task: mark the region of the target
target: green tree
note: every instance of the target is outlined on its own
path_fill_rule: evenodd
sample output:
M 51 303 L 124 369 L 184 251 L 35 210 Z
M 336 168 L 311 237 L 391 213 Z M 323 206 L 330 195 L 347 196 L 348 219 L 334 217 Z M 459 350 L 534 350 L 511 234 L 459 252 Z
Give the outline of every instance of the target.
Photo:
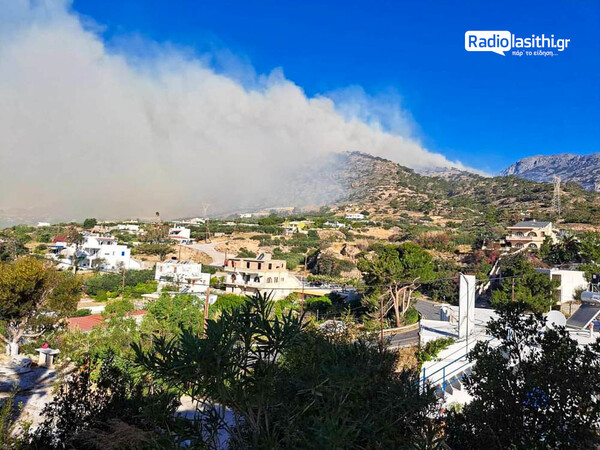
M 83 223 L 83 228 L 86 229 L 90 229 L 95 227 L 97 223 L 97 220 L 94 218 L 86 218 Z
M 600 232 L 587 232 L 582 235 L 580 242 L 580 249 L 581 255 L 584 261 L 588 263 L 593 263 L 600 264 Z
M 75 227 L 70 227 L 68 231 L 65 236 L 65 242 L 69 245 L 74 245 L 74 250 L 72 258 L 72 270 L 74 274 L 76 274 L 80 260 L 79 252 L 79 248 L 82 244 L 84 240 L 83 234 Z
M 0 336 L 10 347 L 11 354 L 18 354 L 18 343 L 22 338 L 39 336 L 54 326 L 59 319 L 75 311 L 81 294 L 81 284 L 78 278 L 69 273 L 57 271 L 53 268 L 31 257 L 22 257 L 13 262 L 0 264 L 0 320 L 4 326 L 5 334 Z
M 527 315 L 528 305 L 517 303 L 499 311 L 499 318 L 490 322 L 488 328 L 491 335 L 499 341 L 499 346 L 487 341 L 478 342 L 468 358 L 476 363 L 465 381 L 466 389 L 473 397 L 473 401 L 465 406 L 461 413 L 451 413 L 449 417 L 448 439 L 452 448 L 469 449 L 562 449 L 593 449 L 599 444 L 600 403 L 597 399 L 600 394 L 600 340 L 582 347 L 561 327 L 544 331 L 545 321 L 541 316 Z
M 128 299 L 113 299 L 107 303 L 103 314 L 107 317 L 123 317 L 129 312 L 133 311 L 135 308 L 133 302 Z
M 396 326 L 401 326 L 401 318 L 411 306 L 411 295 L 414 289 L 414 284 L 417 280 L 422 281 L 428 281 L 433 278 L 434 272 L 431 255 L 417 244 L 409 242 L 397 246 L 389 245 L 378 248 L 372 259 L 360 258 L 358 266 L 369 289 L 366 293 L 372 297 L 386 296 L 391 299 L 396 319 Z
M 152 348 L 146 352 L 138 345 L 134 345 L 137 360 L 152 378 L 160 380 L 199 403 L 205 435 L 190 436 L 191 442 L 199 447 L 202 442 L 210 448 L 210 437 L 226 431 L 230 439 L 229 448 L 278 448 L 301 449 L 340 448 L 403 448 L 409 446 L 433 410 L 435 400 L 429 391 L 420 393 L 415 372 L 397 372 L 397 355 L 370 343 L 341 336 L 331 337 L 306 330 L 297 314 L 291 312 L 278 316 L 274 314 L 273 303 L 265 296 L 258 295 L 250 299 L 238 309 L 223 312 L 217 320 L 209 320 L 205 336 L 186 330 L 174 339 L 157 338 Z M 224 415 L 225 407 L 235 418 L 226 421 Z
M 523 253 L 521 253 L 501 259 L 501 273 L 502 279 L 500 285 L 494 287 L 491 298 L 492 307 L 500 307 L 509 303 L 513 300 L 527 304 L 530 310 L 536 312 L 547 312 L 557 302 L 557 291 L 560 281 L 551 279 L 547 274 L 537 272 L 532 264 Z
M 201 332 L 203 328 L 204 314 L 204 300 L 201 299 L 194 295 L 179 294 L 172 297 L 168 294 L 162 294 L 157 300 L 150 302 L 147 306 L 148 314 L 144 317 L 141 328 L 142 333 L 150 333 L 171 338 L 180 334 L 182 329 L 187 329 L 196 332 Z
M 162 261 L 170 253 L 174 251 L 173 247 L 169 244 L 165 243 L 143 243 L 134 247 L 133 246 L 132 254 L 140 254 L 157 255 Z

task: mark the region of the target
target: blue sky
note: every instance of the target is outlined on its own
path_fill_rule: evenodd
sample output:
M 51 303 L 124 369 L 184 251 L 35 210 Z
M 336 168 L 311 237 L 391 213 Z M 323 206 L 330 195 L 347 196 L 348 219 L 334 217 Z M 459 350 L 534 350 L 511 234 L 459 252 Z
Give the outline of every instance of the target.
M 268 73 L 278 67 L 310 96 L 331 92 L 358 85 L 370 95 L 382 97 L 392 92 L 410 114 L 415 125 L 414 132 L 427 148 L 493 174 L 523 156 L 567 152 L 586 154 L 600 150 L 600 2 L 590 0 L 531 2 L 437 2 L 267 1 L 256 2 L 242 1 L 74 0 L 73 10 L 105 26 L 104 39 L 113 45 L 122 36 L 138 35 L 146 39 L 189 48 L 200 54 L 207 52 L 231 52 L 239 60 L 253 66 L 256 73 Z M 491 53 L 469 53 L 464 50 L 464 31 L 479 30 L 508 30 L 517 35 L 544 34 L 571 39 L 570 47 L 555 58 L 502 56 Z

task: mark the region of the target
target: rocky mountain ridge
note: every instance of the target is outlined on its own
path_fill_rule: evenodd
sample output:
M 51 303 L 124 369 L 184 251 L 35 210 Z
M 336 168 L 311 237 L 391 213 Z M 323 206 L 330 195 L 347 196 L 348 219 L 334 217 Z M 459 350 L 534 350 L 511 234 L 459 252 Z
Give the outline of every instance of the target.
M 578 155 L 565 153 L 563 154 L 540 156 L 534 156 L 523 158 L 502 171 L 500 175 L 512 175 L 534 181 L 541 182 L 552 182 L 554 176 L 560 177 L 563 183 L 572 182 L 577 183 L 586 189 L 600 191 L 600 153 L 595 153 L 587 155 Z

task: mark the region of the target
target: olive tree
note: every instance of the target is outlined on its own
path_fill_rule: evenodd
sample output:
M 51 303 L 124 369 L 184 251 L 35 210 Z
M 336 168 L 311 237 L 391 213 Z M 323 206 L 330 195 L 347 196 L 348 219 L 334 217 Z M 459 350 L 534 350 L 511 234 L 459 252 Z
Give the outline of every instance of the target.
M 73 274 L 66 272 L 59 272 L 51 266 L 32 257 L 23 257 L 11 262 L 0 264 L 0 320 L 5 331 L 0 337 L 9 347 L 11 356 L 18 354 L 18 344 L 22 338 L 36 337 L 53 327 L 60 318 L 71 312 L 75 312 L 81 291 L 81 283 Z

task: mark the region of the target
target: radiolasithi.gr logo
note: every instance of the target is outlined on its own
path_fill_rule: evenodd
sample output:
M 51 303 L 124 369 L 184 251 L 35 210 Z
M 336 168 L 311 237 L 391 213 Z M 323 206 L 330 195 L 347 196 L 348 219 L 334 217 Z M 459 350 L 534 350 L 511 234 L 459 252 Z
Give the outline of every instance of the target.
M 505 56 L 505 52 L 511 51 L 512 56 L 556 56 L 567 48 L 571 39 L 557 38 L 552 33 L 550 36 L 533 34 L 527 37 L 517 37 L 509 31 L 467 31 L 465 34 L 465 50 L 472 52 L 493 52 Z

